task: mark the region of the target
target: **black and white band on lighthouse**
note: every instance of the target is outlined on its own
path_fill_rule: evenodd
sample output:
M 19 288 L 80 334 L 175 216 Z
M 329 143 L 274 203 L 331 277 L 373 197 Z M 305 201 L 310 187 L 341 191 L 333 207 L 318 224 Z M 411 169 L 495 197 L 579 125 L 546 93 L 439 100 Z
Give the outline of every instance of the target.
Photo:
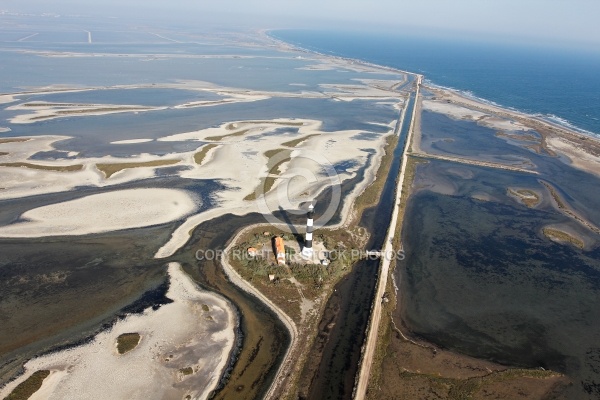
M 305 241 L 305 245 L 302 251 L 302 256 L 306 258 L 312 258 L 313 254 L 312 242 L 313 228 L 314 207 L 312 203 L 308 206 L 307 221 Z

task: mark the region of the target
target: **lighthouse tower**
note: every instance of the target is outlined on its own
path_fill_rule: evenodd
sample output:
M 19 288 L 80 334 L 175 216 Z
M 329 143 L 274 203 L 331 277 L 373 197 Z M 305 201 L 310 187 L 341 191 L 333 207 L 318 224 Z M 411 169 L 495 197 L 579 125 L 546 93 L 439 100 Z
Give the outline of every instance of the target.
M 313 225 L 314 207 L 312 203 L 309 206 L 307 216 L 307 221 L 305 241 L 305 245 L 302 251 L 302 256 L 306 258 L 312 258 L 313 254 L 312 243 Z

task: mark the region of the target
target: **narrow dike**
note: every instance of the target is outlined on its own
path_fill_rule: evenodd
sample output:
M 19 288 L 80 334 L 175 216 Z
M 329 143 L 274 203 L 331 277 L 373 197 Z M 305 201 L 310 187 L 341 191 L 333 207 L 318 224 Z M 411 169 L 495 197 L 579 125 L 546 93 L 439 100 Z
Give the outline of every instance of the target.
M 310 388 L 300 398 L 305 399 L 351 399 L 357 373 L 358 373 L 362 347 L 364 342 L 378 277 L 380 260 L 361 260 L 355 264 L 351 273 L 335 286 L 335 291 L 327 303 L 323 316 L 319 324 L 319 333 L 308 359 L 320 357 L 320 362 L 315 371 L 306 371 L 302 373 L 312 374 Z M 359 224 L 370 232 L 370 238 L 366 249 L 380 250 L 383 246 L 395 202 L 395 189 L 411 118 L 415 104 L 414 93 L 411 93 L 405 119 L 400 131 L 399 141 L 394 151 L 394 159 L 387 176 L 379 202 L 376 206 L 365 210 Z

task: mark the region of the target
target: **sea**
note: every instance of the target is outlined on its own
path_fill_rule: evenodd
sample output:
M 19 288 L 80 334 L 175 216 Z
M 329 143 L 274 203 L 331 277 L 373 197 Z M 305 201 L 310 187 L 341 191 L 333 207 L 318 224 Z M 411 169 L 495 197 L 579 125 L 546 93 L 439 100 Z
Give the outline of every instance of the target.
M 314 30 L 275 30 L 270 32 L 271 36 L 302 48 L 328 55 L 357 59 L 424 75 L 427 82 L 439 86 L 456 90 L 476 99 L 544 118 L 584 133 L 600 136 L 600 52 L 571 49 L 547 44 L 543 46 L 518 43 L 498 43 L 452 38 L 419 37 L 395 34 Z

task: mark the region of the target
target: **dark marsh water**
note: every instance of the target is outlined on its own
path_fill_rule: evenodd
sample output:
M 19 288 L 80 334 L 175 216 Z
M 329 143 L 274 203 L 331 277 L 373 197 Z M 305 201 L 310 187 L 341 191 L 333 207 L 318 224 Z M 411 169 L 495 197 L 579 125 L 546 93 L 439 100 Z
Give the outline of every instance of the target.
M 408 204 L 403 235 L 407 259 L 396 272 L 399 280 L 402 309 L 398 311 L 411 330 L 419 336 L 452 350 L 508 365 L 552 369 L 567 374 L 574 383 L 567 394 L 569 399 L 596 399 L 600 397 L 600 248 L 600 236 L 558 210 L 541 182 L 550 183 L 573 210 L 597 226 L 600 222 L 598 202 L 600 198 L 600 179 L 586 172 L 574 169 L 554 157 L 540 155 L 498 138 L 489 129 L 476 126 L 473 122 L 457 121 L 432 113 L 423 113 L 423 126 L 428 138 L 451 138 L 433 151 L 477 159 L 497 157 L 508 152 L 532 163 L 540 174 L 533 175 L 433 160 L 418 166 L 414 186 L 415 191 Z M 559 227 L 576 234 L 587 243 L 583 250 L 571 245 L 552 242 L 543 235 L 542 229 L 549 226 Z M 532 210 L 506 194 L 509 188 L 528 188 L 542 195 L 542 202 Z

